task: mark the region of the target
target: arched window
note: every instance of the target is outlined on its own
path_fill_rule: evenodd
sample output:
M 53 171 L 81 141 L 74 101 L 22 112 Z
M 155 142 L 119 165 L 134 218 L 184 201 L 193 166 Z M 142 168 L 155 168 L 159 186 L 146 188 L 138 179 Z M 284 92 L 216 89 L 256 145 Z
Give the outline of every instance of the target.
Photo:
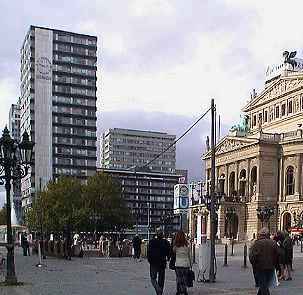
M 218 180 L 218 184 L 219 192 L 223 194 L 224 193 L 225 179 L 225 174 L 221 174 L 221 175 Z
M 239 177 L 240 177 L 239 182 L 240 180 L 240 188 L 239 192 L 240 196 L 243 196 L 241 197 L 245 196 L 246 186 L 246 170 L 244 169 L 242 170 L 241 171 Z
M 257 178 L 257 168 L 255 165 L 251 170 L 251 195 L 255 195 L 256 194 Z
M 231 172 L 230 176 L 229 177 L 229 194 L 230 196 L 234 195 L 235 191 L 235 172 Z
M 288 166 L 286 172 L 286 195 L 293 195 L 294 193 L 295 178 L 294 177 L 294 168 L 292 166 Z

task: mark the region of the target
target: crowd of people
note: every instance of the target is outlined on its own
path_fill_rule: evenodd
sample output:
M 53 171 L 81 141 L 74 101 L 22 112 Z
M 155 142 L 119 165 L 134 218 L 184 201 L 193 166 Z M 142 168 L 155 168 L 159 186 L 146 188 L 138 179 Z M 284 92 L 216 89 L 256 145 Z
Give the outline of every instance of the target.
M 290 229 L 283 231 L 277 231 L 275 235 L 270 236 L 270 231 L 266 228 L 262 228 L 252 242 L 249 251 L 249 259 L 252 265 L 255 284 L 258 289 L 258 295 L 270 295 L 269 288 L 276 287 L 284 280 L 288 281 L 292 280 L 293 250 L 294 243 L 299 239 L 290 236 Z M 175 271 L 176 279 L 176 295 L 184 295 L 188 294 L 188 287 L 192 286 L 194 278 L 194 273 L 192 270 L 192 258 L 188 240 L 185 233 L 182 230 L 177 232 L 170 242 L 164 238 L 163 232 L 159 229 L 148 244 L 147 251 L 147 259 L 150 265 L 150 275 L 151 283 L 155 290 L 157 295 L 162 295 L 163 293 L 167 263 L 169 262 L 169 268 Z M 63 231 L 64 251 L 66 259 L 71 260 L 71 247 L 77 245 L 82 244 L 84 250 L 90 243 L 96 247 L 102 247 L 104 241 L 115 243 L 120 250 L 122 257 L 122 237 L 107 237 L 102 235 L 97 239 L 97 235 L 92 236 L 75 234 L 71 237 L 71 232 L 68 228 Z M 132 241 L 133 251 L 133 256 L 136 261 L 141 261 L 141 247 L 143 242 L 137 233 Z M 21 237 L 21 244 L 24 256 L 30 255 L 28 236 L 24 232 Z
M 293 246 L 294 242 L 290 235 L 290 230 L 283 231 L 279 231 L 271 238 L 268 228 L 262 228 L 259 232 L 256 240 L 254 240 L 250 249 L 249 258 L 252 265 L 256 288 L 258 286 L 258 295 L 270 295 L 269 288 L 279 286 L 280 282 L 284 280 L 292 280 L 291 271 L 292 273 L 293 251 Z

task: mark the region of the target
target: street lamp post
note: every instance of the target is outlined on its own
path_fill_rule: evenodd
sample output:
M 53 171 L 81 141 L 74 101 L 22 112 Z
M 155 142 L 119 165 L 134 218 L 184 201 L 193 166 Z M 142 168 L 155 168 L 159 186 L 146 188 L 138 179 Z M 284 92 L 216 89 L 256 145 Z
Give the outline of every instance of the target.
M 210 199 L 210 223 L 211 221 L 210 228 L 210 263 L 209 278 L 210 282 L 215 282 L 215 268 L 214 264 L 215 258 L 215 108 L 214 99 L 212 99 L 211 102 L 211 176 Z
M 264 221 L 268 226 L 270 225 L 269 221 L 271 216 L 274 215 L 274 209 L 273 207 L 269 207 L 265 206 L 266 207 L 261 207 L 256 209 L 257 213 L 257 216 L 260 221 L 261 221 L 262 227 L 264 226 Z
M 138 235 L 138 221 L 140 216 L 139 215 L 139 209 L 137 208 L 136 207 L 133 211 L 133 216 L 135 219 L 136 223 L 135 227 L 136 225 L 136 235 Z
M 230 207 L 226 209 L 225 215 L 228 222 L 228 226 L 229 232 L 227 233 L 226 231 L 227 236 L 233 240 L 235 235 L 234 231 L 232 227 L 234 219 L 236 216 L 236 209 L 234 207 Z
M 167 227 L 166 226 L 169 221 L 175 216 L 170 213 L 169 213 L 166 215 L 161 216 L 160 220 L 162 224 L 163 228 L 164 235 L 166 238 L 167 230 L 166 232 Z
M 26 131 L 23 135 L 22 143 L 18 143 L 9 135 L 9 131 L 6 126 L 0 139 L 0 184 L 5 185 L 6 192 L 7 226 L 7 241 L 6 245 L 7 251 L 7 274 L 4 282 L 9 285 L 13 285 L 17 283 L 17 278 L 15 273 L 14 250 L 14 244 L 11 221 L 11 199 L 10 201 L 11 183 L 14 180 L 24 178 L 28 173 L 32 159 L 32 154 L 34 143 L 30 141 Z

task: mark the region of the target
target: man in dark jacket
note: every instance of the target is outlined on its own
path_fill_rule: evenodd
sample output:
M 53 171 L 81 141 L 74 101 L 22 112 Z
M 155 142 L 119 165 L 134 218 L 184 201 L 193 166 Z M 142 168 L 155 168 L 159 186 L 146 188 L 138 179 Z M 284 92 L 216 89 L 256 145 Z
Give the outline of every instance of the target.
M 257 295 L 269 295 L 269 287 L 274 277 L 275 268 L 278 262 L 278 253 L 277 244 L 272 239 L 271 241 L 269 232 L 267 228 L 262 228 L 259 233 L 257 239 L 254 243 L 250 249 L 249 258 L 253 268 L 256 284 L 259 289 Z
M 141 245 L 142 241 L 138 235 L 137 233 L 135 237 L 134 236 L 132 243 L 133 241 L 134 257 L 136 259 L 140 259 L 141 251 Z
M 163 233 L 159 230 L 156 235 L 157 236 L 150 241 L 148 247 L 147 258 L 150 265 L 150 274 L 151 282 L 156 291 L 156 295 L 162 295 L 163 293 L 165 277 L 165 271 L 167 260 L 169 260 L 170 252 L 170 245 L 168 241 L 163 238 Z

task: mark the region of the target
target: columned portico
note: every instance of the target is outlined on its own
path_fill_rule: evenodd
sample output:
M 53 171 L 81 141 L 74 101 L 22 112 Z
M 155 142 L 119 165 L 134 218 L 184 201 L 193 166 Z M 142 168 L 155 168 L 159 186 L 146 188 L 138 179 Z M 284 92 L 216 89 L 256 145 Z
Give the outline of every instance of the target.
M 228 135 L 223 138 L 216 146 L 216 172 L 217 186 L 221 192 L 224 186 L 224 196 L 218 212 L 218 228 L 217 235 L 220 240 L 230 235 L 239 240 L 251 239 L 255 237 L 262 224 L 257 215 L 257 211 L 265 207 L 273 209 L 274 215 L 270 217 L 268 224 L 272 233 L 287 226 L 303 225 L 303 200 L 302 195 L 303 191 L 302 172 L 303 161 L 302 157 L 303 145 L 303 68 L 290 68 L 286 59 L 282 64 L 270 71 L 266 80 L 264 89 L 258 94 L 254 92 L 249 102 L 243 109 L 244 115 L 241 123 L 232 127 Z M 211 154 L 209 150 L 202 158 L 205 162 L 206 175 L 210 175 L 211 163 Z M 296 59 L 303 63 L 303 59 Z

